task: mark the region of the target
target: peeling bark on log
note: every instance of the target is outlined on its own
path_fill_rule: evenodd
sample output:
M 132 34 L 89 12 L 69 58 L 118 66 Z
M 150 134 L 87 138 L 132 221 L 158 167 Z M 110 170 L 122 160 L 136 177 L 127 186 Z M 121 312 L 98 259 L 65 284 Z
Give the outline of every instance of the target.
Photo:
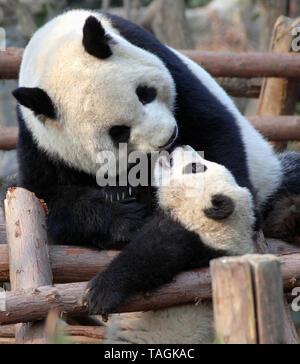
M 300 66 L 298 54 L 281 54 L 259 53 L 243 53 L 221 52 L 182 50 L 181 52 L 203 67 L 214 77 L 245 78 L 245 79 L 267 77 L 296 78 L 300 78 Z M 13 49 L 9 48 L 5 51 L 0 53 L 0 79 L 17 79 L 23 50 L 21 49 Z
M 18 128 L 14 127 L 4 127 L 0 126 L 0 150 L 7 151 L 13 150 L 16 149 L 17 142 L 18 138 Z
M 14 324 L 21 322 L 29 322 L 44 319 L 48 314 L 52 310 L 59 312 L 65 313 L 71 316 L 87 315 L 86 307 L 81 306 L 80 301 L 86 290 L 87 283 L 75 283 L 70 284 L 42 287 L 35 290 L 20 291 L 0 293 L 0 325 Z M 176 305 L 197 302 L 201 300 L 207 300 L 211 299 L 211 278 L 209 269 L 204 269 L 185 273 L 180 275 L 170 284 L 162 288 L 155 292 L 137 296 L 130 300 L 120 309 L 120 313 L 131 312 L 146 311 L 169 307 Z M 279 258 L 283 265 L 283 280 L 289 290 L 300 285 L 300 253 L 292 255 L 286 255 Z
M 11 288 L 13 292 L 22 289 L 33 289 L 38 287 L 52 284 L 52 273 L 49 258 L 47 244 L 47 235 L 45 211 L 40 201 L 31 193 L 23 189 L 18 188 L 9 190 L 5 201 L 5 206 L 7 233 L 7 237 L 9 252 L 9 263 Z M 38 322 L 16 326 L 16 342 L 20 344 L 31 343 L 29 344 L 46 343 L 46 338 L 44 330 L 44 322 Z
M 118 253 L 113 251 L 104 251 L 102 252 L 94 250 L 68 246 L 49 246 L 49 255 L 54 279 L 54 283 L 73 283 L 87 281 L 91 279 L 101 272 L 105 270 Z M 0 283 L 9 282 L 8 249 L 7 245 L 0 245 Z
M 118 254 L 118 252 L 112 251 L 96 251 L 96 250 L 67 246 L 49 246 L 49 253 L 53 276 L 54 283 L 72 283 L 88 281 L 89 280 L 99 273 L 105 270 L 111 262 Z M 271 239 L 266 241 L 270 253 L 279 255 L 298 252 L 299 248 L 292 246 L 276 240 Z M 4 283 L 9 281 L 8 245 L 0 245 L 0 283 Z M 288 277 L 288 269 L 292 269 L 297 279 L 296 283 L 300 284 L 300 273 L 296 276 L 297 268 L 297 263 L 300 267 L 300 255 L 296 254 L 292 255 L 283 256 L 283 263 L 286 268 L 286 277 Z
M 14 324 L 20 322 L 24 323 L 44 319 L 51 310 L 66 313 L 71 316 L 87 315 L 87 308 L 81 305 L 80 301 L 86 291 L 87 283 L 76 283 L 72 284 L 42 287 L 33 291 L 20 291 L 0 293 L 0 299 L 3 303 L 0 307 L 0 325 Z M 120 312 L 129 312 L 146 311 L 169 307 L 174 305 L 195 302 L 199 299 L 210 299 L 211 295 L 211 291 L 210 274 L 209 270 L 204 270 L 186 273 L 176 278 L 173 283 L 155 292 L 144 295 L 140 295 L 127 302 L 120 310 Z

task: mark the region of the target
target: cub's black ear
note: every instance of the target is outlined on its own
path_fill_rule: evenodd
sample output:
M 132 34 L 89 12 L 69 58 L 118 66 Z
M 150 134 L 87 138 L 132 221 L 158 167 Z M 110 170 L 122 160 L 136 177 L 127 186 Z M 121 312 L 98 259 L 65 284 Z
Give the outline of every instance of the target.
M 205 215 L 209 218 L 215 220 L 223 220 L 229 217 L 234 213 L 235 207 L 234 203 L 232 199 L 224 195 L 220 194 L 213 196 L 212 201 L 212 205 L 214 206 L 208 209 L 204 210 Z
M 90 16 L 86 21 L 83 31 L 83 44 L 87 52 L 91 55 L 103 60 L 109 58 L 113 54 L 111 49 L 109 43 L 112 39 L 106 32 L 101 23 L 96 17 Z
M 56 119 L 56 114 L 54 105 L 51 99 L 47 93 L 43 90 L 39 88 L 29 88 L 21 87 L 12 92 L 13 95 L 21 105 L 28 108 L 34 112 L 36 116 L 44 116 L 51 119 Z

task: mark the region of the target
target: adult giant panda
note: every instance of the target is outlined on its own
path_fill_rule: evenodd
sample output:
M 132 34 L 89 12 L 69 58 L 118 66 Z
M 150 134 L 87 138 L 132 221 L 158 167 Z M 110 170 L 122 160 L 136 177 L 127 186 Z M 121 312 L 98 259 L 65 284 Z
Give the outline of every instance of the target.
M 132 245 L 125 248 L 121 254 L 103 274 L 103 279 L 107 281 L 106 274 L 110 275 L 111 270 L 121 273 L 118 280 L 118 292 L 122 294 L 123 300 L 130 295 L 138 292 L 128 291 L 127 281 L 133 287 L 138 287 L 145 294 L 144 288 L 152 281 L 151 286 L 155 284 L 157 277 L 148 275 L 148 264 L 155 266 L 159 264 L 163 265 L 163 261 L 157 262 L 155 257 L 160 256 L 166 261 L 172 261 L 175 250 L 181 253 L 181 259 L 182 269 L 194 269 L 200 266 L 208 266 L 209 260 L 217 256 L 251 254 L 254 249 L 252 242 L 255 222 L 253 197 L 248 189 L 238 186 L 232 175 L 225 167 L 205 160 L 188 146 L 175 149 L 171 156 L 171 162 L 165 158 L 161 158 L 158 162 L 155 169 L 156 184 L 158 187 L 157 198 L 160 211 L 156 219 L 155 230 L 149 239 L 145 241 L 143 235 L 136 237 Z M 214 342 L 213 315 L 212 304 L 197 303 L 148 312 L 113 315 L 107 324 L 105 344 L 206 344 Z M 164 246 L 165 241 L 170 237 L 181 235 L 182 244 L 173 244 L 173 249 Z M 153 258 L 145 260 L 143 256 L 145 244 L 149 250 L 157 251 Z M 176 271 L 171 269 L 167 278 L 171 281 Z M 154 237 L 155 235 L 164 237 L 164 242 Z M 107 292 L 104 286 L 103 297 Z M 153 229 L 151 221 L 148 228 Z
M 151 218 L 153 197 L 151 188 L 111 187 L 100 188 L 96 182 L 98 153 L 104 151 L 113 153 L 119 162 L 125 155 L 120 155 L 119 143 L 127 143 L 128 151 L 155 152 L 185 144 L 190 145 L 196 150 L 204 151 L 206 159 L 223 165 L 230 170 L 239 185 L 247 188 L 255 194 L 258 207 L 262 207 L 279 188 L 283 178 L 282 168 L 271 147 L 237 110 L 228 96 L 203 69 L 185 57 L 163 45 L 150 34 L 132 23 L 114 16 L 88 11 L 77 10 L 68 12 L 56 18 L 37 31 L 25 50 L 20 73 L 20 87 L 13 93 L 19 103 L 18 114 L 20 133 L 18 149 L 19 163 L 19 184 L 35 193 L 46 201 L 49 207 L 48 222 L 49 234 L 56 243 L 87 245 L 102 249 L 121 249 L 130 242 L 136 233 L 148 235 L 149 231 L 143 229 L 145 222 Z M 90 294 L 97 301 L 101 285 L 94 284 Z M 117 173 L 114 164 L 108 164 L 108 174 L 111 178 Z M 172 244 L 181 237 L 174 236 L 168 244 Z M 179 267 L 181 256 L 174 256 Z M 164 261 L 166 273 L 170 262 Z

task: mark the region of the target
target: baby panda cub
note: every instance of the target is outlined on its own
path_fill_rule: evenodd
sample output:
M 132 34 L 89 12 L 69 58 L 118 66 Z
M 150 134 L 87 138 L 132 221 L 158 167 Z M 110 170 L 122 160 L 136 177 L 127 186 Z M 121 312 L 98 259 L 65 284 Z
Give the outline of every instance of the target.
M 149 224 L 148 229 L 153 239 L 145 241 L 142 236 L 137 235 L 133 244 L 124 249 L 107 270 L 96 279 L 96 283 L 102 287 L 101 294 L 89 301 L 91 311 L 104 314 L 115 312 L 126 299 L 138 292 L 147 292 L 171 281 L 175 275 L 183 271 L 208 266 L 211 259 L 227 255 L 241 255 L 253 252 L 253 229 L 255 222 L 253 200 L 248 189 L 239 187 L 232 175 L 225 167 L 206 161 L 189 146 L 175 149 L 170 159 L 160 158 L 155 169 L 155 177 L 158 188 L 157 197 L 161 212 L 157 217 L 155 225 Z M 211 304 L 201 304 L 197 306 L 191 304 L 153 312 L 116 315 L 112 316 L 108 323 L 105 343 L 164 344 L 190 344 L 209 343 L 213 341 L 213 317 Z M 165 240 L 159 239 L 160 245 L 156 239 L 157 235 L 166 236 Z M 169 264 L 167 271 L 164 266 L 167 260 Z M 92 282 L 89 288 L 94 288 Z

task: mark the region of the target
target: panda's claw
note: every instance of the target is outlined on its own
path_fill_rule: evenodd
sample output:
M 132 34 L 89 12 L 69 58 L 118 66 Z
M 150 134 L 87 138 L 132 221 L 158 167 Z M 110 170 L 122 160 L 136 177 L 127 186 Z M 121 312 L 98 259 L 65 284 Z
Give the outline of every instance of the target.
M 95 277 L 89 284 L 84 299 L 87 303 L 87 305 L 90 315 L 101 315 L 108 320 L 108 316 L 113 313 L 117 313 L 121 305 L 125 301 L 125 296 L 118 290 L 116 286 L 106 279 L 104 272 Z

